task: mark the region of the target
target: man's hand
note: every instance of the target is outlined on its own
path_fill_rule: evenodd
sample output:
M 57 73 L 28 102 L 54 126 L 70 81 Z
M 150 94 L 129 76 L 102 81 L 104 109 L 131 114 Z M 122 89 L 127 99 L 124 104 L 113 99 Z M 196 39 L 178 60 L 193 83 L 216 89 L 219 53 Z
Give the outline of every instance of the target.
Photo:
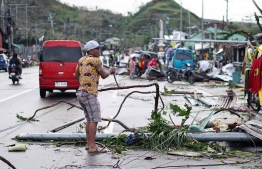
M 115 67 L 111 67 L 109 70 L 110 74 L 114 74 L 116 70 L 116 68 Z

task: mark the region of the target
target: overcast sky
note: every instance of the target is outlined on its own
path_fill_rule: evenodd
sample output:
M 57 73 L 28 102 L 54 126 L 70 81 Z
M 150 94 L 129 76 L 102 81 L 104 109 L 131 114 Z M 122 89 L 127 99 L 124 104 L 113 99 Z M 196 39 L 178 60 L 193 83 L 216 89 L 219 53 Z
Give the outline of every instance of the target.
M 97 7 L 101 9 L 108 9 L 116 13 L 122 13 L 123 15 L 127 15 L 128 11 L 134 13 L 138 11 L 140 6 L 152 0 L 60 0 L 60 2 L 69 4 L 70 5 L 81 6 L 85 6 L 90 9 L 94 9 Z M 227 5 L 226 0 L 173 0 L 180 4 L 185 8 L 196 14 L 200 19 L 202 16 L 202 2 L 204 2 L 203 15 L 205 19 L 213 19 L 222 20 L 224 15 L 224 19 L 226 20 L 226 13 Z M 255 21 L 253 17 L 255 12 L 259 15 L 261 15 L 256 8 L 251 0 L 228 0 L 228 19 L 231 21 L 241 21 L 246 20 L 250 21 L 251 18 L 254 23 Z M 262 0 L 255 0 L 257 4 L 261 4 L 259 8 L 262 8 Z

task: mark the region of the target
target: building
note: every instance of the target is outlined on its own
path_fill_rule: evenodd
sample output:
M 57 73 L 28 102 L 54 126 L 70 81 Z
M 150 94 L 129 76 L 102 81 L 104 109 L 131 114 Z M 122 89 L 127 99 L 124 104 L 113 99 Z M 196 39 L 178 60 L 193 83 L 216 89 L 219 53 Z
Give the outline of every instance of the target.
M 105 44 L 107 49 L 114 50 L 120 49 L 119 48 L 121 44 L 120 39 L 116 37 L 111 37 L 113 38 L 106 39 Z

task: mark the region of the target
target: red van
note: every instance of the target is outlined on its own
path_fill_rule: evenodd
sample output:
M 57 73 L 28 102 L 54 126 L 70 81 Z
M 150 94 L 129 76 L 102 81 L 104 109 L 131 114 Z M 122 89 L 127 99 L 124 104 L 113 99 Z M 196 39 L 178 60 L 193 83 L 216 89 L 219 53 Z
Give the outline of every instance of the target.
M 79 82 L 74 78 L 74 74 L 78 60 L 83 56 L 82 50 L 80 42 L 72 40 L 49 40 L 44 42 L 42 46 L 42 50 L 40 55 L 39 74 L 39 82 L 40 96 L 45 97 L 47 91 L 52 92 L 55 90 L 59 90 L 62 92 L 73 89 L 73 90 L 77 90 L 79 86 Z

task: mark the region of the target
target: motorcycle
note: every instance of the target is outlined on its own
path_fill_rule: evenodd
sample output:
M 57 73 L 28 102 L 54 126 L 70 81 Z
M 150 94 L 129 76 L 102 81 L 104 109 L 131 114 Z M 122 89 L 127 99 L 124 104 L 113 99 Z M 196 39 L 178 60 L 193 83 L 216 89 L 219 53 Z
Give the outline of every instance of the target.
M 179 81 L 183 80 L 187 81 L 191 84 L 192 84 L 196 81 L 196 77 L 194 75 L 194 71 L 192 69 L 190 64 L 189 63 L 185 63 L 186 69 L 178 69 L 171 67 L 169 67 L 166 74 L 167 80 L 169 83 L 173 83 L 175 81 Z
M 146 71 L 146 69 L 144 68 L 139 67 L 138 64 L 136 64 L 134 73 L 133 74 L 137 77 L 141 77 Z
M 19 81 L 18 70 L 17 66 L 12 64 L 10 67 L 10 78 L 12 81 L 14 85 L 15 83 L 16 81 L 18 85 Z
M 23 62 L 22 67 L 24 68 L 29 67 L 29 63 L 28 60 L 24 59 L 21 61 Z

